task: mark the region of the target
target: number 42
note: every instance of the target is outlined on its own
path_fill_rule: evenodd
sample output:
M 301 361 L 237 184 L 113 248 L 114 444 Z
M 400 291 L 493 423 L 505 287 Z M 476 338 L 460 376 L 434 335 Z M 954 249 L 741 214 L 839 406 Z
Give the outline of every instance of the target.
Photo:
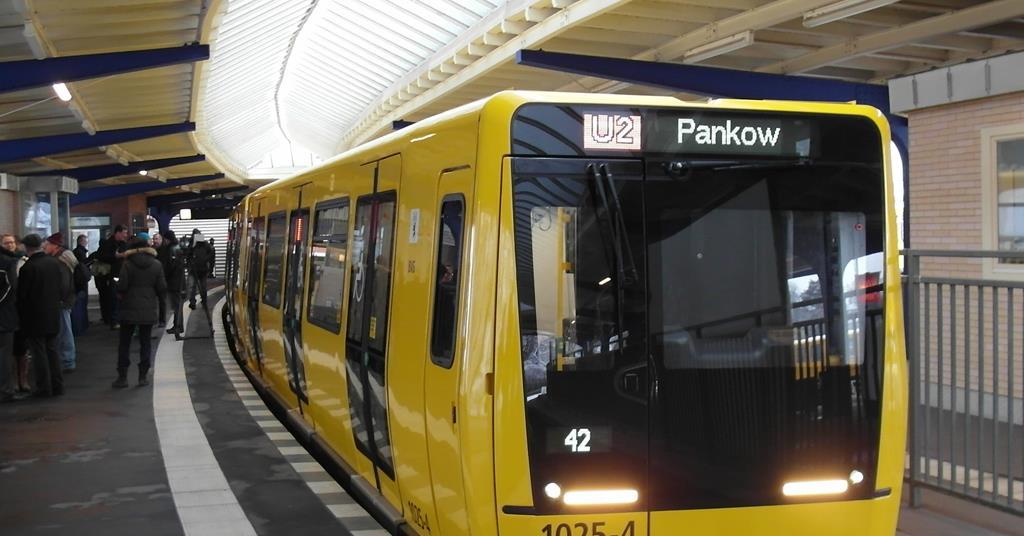
M 570 447 L 571 452 L 590 452 L 591 450 L 589 444 L 591 437 L 591 431 L 587 428 L 575 428 L 570 430 L 569 434 L 565 437 L 564 444 Z

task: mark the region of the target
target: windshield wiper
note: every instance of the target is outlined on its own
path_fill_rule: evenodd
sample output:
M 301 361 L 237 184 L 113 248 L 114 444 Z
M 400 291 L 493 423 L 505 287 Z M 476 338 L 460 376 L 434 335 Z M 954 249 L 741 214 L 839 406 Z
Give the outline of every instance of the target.
M 603 216 L 598 219 L 605 223 L 607 231 L 611 236 L 613 258 L 616 274 L 615 286 L 616 292 L 616 332 L 621 336 L 624 325 L 625 288 L 636 283 L 639 279 L 631 247 L 629 243 L 620 200 L 614 184 L 614 180 L 606 164 L 595 165 L 587 164 L 587 174 L 593 178 L 592 184 L 597 193 L 597 197 L 600 201 Z

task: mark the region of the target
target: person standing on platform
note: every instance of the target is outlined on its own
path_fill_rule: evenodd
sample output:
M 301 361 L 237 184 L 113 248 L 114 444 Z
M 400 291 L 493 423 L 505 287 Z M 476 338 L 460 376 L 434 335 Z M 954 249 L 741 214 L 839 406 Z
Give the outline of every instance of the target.
M 122 225 L 117 225 L 113 233 L 101 242 L 97 250 L 92 256 L 94 260 L 93 271 L 95 278 L 95 285 L 100 297 L 100 306 L 103 322 L 113 329 L 118 329 L 118 299 L 115 279 L 120 272 L 123 262 L 123 253 L 126 248 L 127 229 Z
M 192 244 L 189 268 L 192 276 L 191 281 L 191 289 L 189 295 L 189 307 L 194 310 L 196 306 L 196 293 L 198 292 L 205 311 L 207 307 L 207 278 L 213 271 L 215 264 L 215 252 L 202 233 L 195 233 Z
M 13 379 L 15 375 L 14 356 L 14 335 L 18 328 L 18 320 L 16 304 L 17 288 L 17 268 L 20 255 L 15 254 L 14 250 L 16 245 L 13 235 L 1 235 L 0 240 L 3 246 L 0 250 L 0 402 L 6 402 L 16 399 L 15 385 Z M 11 241 L 8 249 L 8 237 Z
M 167 317 L 166 312 L 166 296 L 162 294 L 157 297 L 159 302 L 158 309 L 158 321 L 157 326 L 160 327 L 165 326 Z M 151 247 L 158 252 L 158 260 L 160 260 L 160 252 L 164 243 L 164 236 L 160 233 L 152 234 Z M 166 277 L 166 263 L 165 265 L 161 259 L 161 263 L 164 268 Z
M 125 254 L 126 259 L 119 275 L 117 290 L 121 297 L 121 321 L 117 368 L 118 376 L 112 385 L 115 389 L 128 387 L 127 372 L 130 365 L 129 352 L 132 337 L 137 328 L 140 347 L 138 386 L 149 385 L 148 375 L 151 361 L 151 337 L 152 327 L 158 320 L 158 301 L 157 296 L 166 292 L 166 281 L 162 267 L 157 258 L 157 252 L 148 245 L 148 236 L 134 239 Z
M 61 297 L 62 308 L 61 331 L 58 340 L 58 349 L 61 359 L 62 372 L 67 373 L 75 372 L 76 364 L 76 347 L 71 318 L 72 310 L 76 301 L 77 287 L 84 286 L 86 282 L 79 284 L 76 280 L 79 273 L 78 261 L 73 252 L 64 248 L 62 234 L 58 232 L 53 234 L 44 241 L 43 248 L 46 253 L 60 260 L 65 269 L 61 272 L 64 279 L 61 283 L 61 288 L 65 289 Z
M 163 242 L 158 250 L 158 259 L 163 267 L 166 283 L 166 303 L 171 310 L 170 317 L 172 324 L 165 332 L 175 334 L 176 340 L 182 340 L 183 326 L 182 295 L 184 288 L 184 259 L 179 243 L 173 230 L 169 230 L 164 233 Z
M 42 238 L 36 234 L 29 234 L 22 241 L 29 259 L 18 274 L 17 306 L 21 330 L 28 348 L 32 354 L 36 385 L 34 395 L 45 397 L 62 395 L 64 390 L 60 359 L 57 349 L 57 342 L 61 329 L 62 297 L 68 293 L 63 272 L 65 268 L 60 261 L 42 251 Z
M 28 393 L 30 389 L 28 382 L 28 353 L 24 335 L 19 328 L 14 334 L 13 347 L 13 352 L 16 368 L 17 391 L 21 393 Z M 16 259 L 16 273 L 20 273 L 21 269 L 27 260 L 23 251 L 19 247 L 18 239 L 13 235 L 9 234 L 5 234 L 0 237 L 0 248 L 12 254 Z
M 88 293 L 87 284 L 82 288 L 76 287 L 76 296 L 75 305 L 72 311 L 72 323 L 73 331 L 75 336 L 81 335 L 85 333 L 89 325 L 88 312 Z M 79 234 L 76 240 L 76 247 L 72 250 L 75 257 L 80 265 L 88 269 L 88 239 L 87 235 Z M 91 271 L 87 274 L 91 277 Z

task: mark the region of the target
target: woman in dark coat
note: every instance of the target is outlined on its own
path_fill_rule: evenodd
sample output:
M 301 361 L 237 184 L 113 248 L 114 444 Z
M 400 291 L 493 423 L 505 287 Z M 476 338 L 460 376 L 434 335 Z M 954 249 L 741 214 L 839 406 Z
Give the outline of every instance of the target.
M 130 365 L 129 352 L 132 335 L 138 327 L 140 346 L 139 374 L 138 385 L 149 385 L 148 376 L 151 357 L 151 327 L 158 321 L 158 296 L 166 291 L 166 282 L 162 267 L 156 257 L 157 252 L 141 239 L 134 239 L 125 253 L 125 258 L 116 287 L 120 298 L 120 339 L 118 359 L 118 377 L 112 385 L 116 388 L 127 387 L 127 370 Z

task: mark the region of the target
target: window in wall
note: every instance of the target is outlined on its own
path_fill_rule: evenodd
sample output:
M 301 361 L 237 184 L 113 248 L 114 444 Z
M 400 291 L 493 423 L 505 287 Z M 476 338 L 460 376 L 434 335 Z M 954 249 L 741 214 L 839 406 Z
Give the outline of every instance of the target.
M 455 336 L 458 313 L 458 295 L 460 276 L 462 241 L 464 221 L 464 204 L 462 198 L 453 196 L 443 202 L 440 214 L 438 237 L 437 267 L 436 268 L 431 353 L 433 363 L 446 368 L 451 367 L 454 356 Z
M 264 268 L 264 278 L 263 303 L 279 309 L 281 302 L 281 287 L 284 250 L 286 235 L 286 219 L 284 211 L 270 215 L 268 219 L 266 251 L 266 260 Z
M 311 251 L 311 265 L 308 318 L 309 322 L 338 334 L 341 328 L 340 313 L 342 306 L 345 268 L 346 264 L 349 215 L 350 208 L 347 200 L 335 200 L 317 205 Z
M 1024 251 L 1024 137 L 997 141 L 995 145 L 996 159 L 995 165 L 996 179 L 996 246 L 999 251 Z M 1000 259 L 1000 264 L 1024 264 L 1024 259 Z

